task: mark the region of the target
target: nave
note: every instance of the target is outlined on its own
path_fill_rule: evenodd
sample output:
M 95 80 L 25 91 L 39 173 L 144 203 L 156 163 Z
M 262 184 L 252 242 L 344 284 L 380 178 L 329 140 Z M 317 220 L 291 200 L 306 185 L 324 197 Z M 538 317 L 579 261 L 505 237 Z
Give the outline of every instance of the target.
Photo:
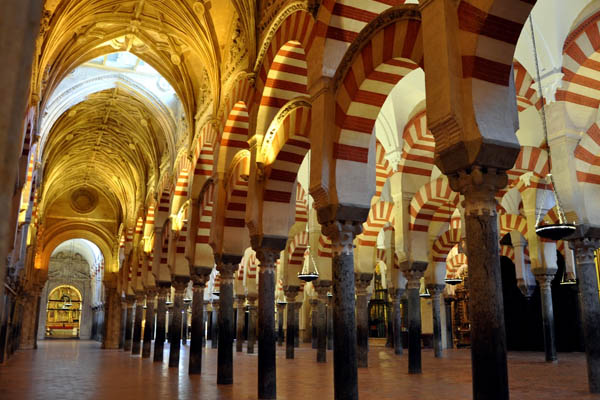
M 130 356 L 129 352 L 114 350 L 102 351 L 98 342 L 82 340 L 78 341 L 47 341 L 40 341 L 38 351 L 20 351 L 11 362 L 11 368 L 0 369 L 0 397 L 4 399 L 63 399 L 67 400 L 98 399 L 162 399 L 245 400 L 256 399 L 255 378 L 257 354 L 234 353 L 235 385 L 215 385 L 216 375 L 217 350 L 209 347 L 204 350 L 203 375 L 187 376 L 189 346 L 181 346 L 180 368 L 169 368 L 167 358 L 161 363 L 154 363 L 150 360 Z M 444 351 L 444 358 L 434 359 L 432 350 L 423 350 L 423 373 L 419 375 L 407 375 L 407 357 L 397 357 L 381 341 L 371 340 L 368 369 L 359 369 L 358 382 L 360 399 L 373 400 L 397 399 L 401 395 L 405 400 L 466 399 L 471 396 L 470 351 L 466 349 Z M 558 399 L 598 399 L 597 395 L 588 394 L 585 370 L 585 358 L 583 353 L 560 353 L 560 364 L 543 362 L 537 352 L 508 352 L 510 392 L 512 398 L 521 400 Z M 293 360 L 285 360 L 285 347 L 277 347 L 277 377 L 278 399 L 284 400 L 333 398 L 333 363 L 316 363 L 310 344 L 301 344 Z M 165 343 L 165 356 L 170 346 Z

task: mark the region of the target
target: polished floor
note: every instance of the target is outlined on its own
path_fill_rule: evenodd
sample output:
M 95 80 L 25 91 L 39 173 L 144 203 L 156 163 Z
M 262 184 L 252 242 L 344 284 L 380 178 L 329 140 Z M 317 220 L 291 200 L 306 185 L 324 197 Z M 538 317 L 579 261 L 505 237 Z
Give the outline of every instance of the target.
M 184 346 L 179 370 L 167 368 L 167 362 L 157 363 L 116 350 L 101 350 L 99 343 L 87 341 L 39 341 L 39 350 L 19 351 L 6 365 L 0 366 L 0 399 L 71 399 L 75 400 L 94 399 L 122 400 L 135 399 L 230 399 L 243 400 L 256 398 L 256 378 L 257 356 L 234 352 L 234 384 L 229 386 L 216 386 L 216 362 L 217 350 L 206 349 L 202 376 L 189 377 L 187 373 L 188 347 Z M 434 359 L 431 351 L 423 350 L 423 375 L 407 375 L 407 356 L 394 356 L 392 351 L 374 342 L 369 357 L 370 368 L 359 370 L 360 399 L 471 399 L 470 354 L 468 350 L 445 351 L 443 359 Z M 587 393 L 585 359 L 582 353 L 559 354 L 560 363 L 546 364 L 541 353 L 510 353 L 509 358 L 509 372 L 511 399 L 600 399 Z M 278 399 L 333 399 L 332 370 L 332 351 L 328 352 L 328 364 L 315 363 L 315 351 L 304 344 L 296 353 L 296 360 L 285 360 L 285 347 L 279 347 L 277 355 L 278 375 Z M 166 346 L 165 361 L 169 358 Z

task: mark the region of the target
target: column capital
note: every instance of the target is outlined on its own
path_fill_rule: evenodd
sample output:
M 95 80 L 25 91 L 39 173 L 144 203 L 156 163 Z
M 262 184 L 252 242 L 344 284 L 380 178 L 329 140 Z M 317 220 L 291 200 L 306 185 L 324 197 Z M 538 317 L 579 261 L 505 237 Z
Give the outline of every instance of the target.
M 443 292 L 445 288 L 445 284 L 427 284 L 426 287 L 429 291 L 432 296 L 441 295 Z
M 145 289 L 145 294 L 148 300 L 150 301 L 154 300 L 158 292 L 157 288 L 155 287 L 148 287 L 146 288 Z
M 540 286 L 540 289 L 549 289 L 554 278 L 554 274 L 535 274 L 535 278 Z
M 353 239 L 362 232 L 362 224 L 355 221 L 345 220 L 340 221 L 332 221 L 327 223 L 322 226 L 322 232 L 332 241 L 332 250 L 334 254 L 348 255 L 353 253 Z
M 600 239 L 584 237 L 575 239 L 571 240 L 570 239 L 569 244 L 570 248 L 574 250 L 576 261 L 578 264 L 593 263 L 595 256 L 595 252 L 600 246 Z
M 172 278 L 171 286 L 175 289 L 175 293 L 182 293 L 187 287 L 190 280 L 190 278 L 186 276 L 176 276 Z
M 295 300 L 299 291 L 299 287 L 297 286 L 285 286 L 284 289 L 284 293 L 288 303 L 293 303 Z
M 145 301 L 145 297 L 146 295 L 144 291 L 137 291 L 135 294 L 135 299 L 137 303 L 142 303 Z
M 166 297 L 167 295 L 170 291 L 171 286 L 170 282 L 168 283 L 164 282 L 160 282 L 158 288 L 158 297 Z
M 411 269 L 409 270 L 403 271 L 405 276 L 407 279 L 407 283 L 406 288 L 409 289 L 420 289 L 420 280 L 423 276 L 424 275 L 424 271 L 423 270 L 415 269 Z
M 464 206 L 466 215 L 497 215 L 495 195 L 498 190 L 506 186 L 508 182 L 508 177 L 506 172 L 498 170 L 494 168 L 485 168 L 474 164 L 469 171 L 465 170 L 460 170 L 456 173 L 448 176 L 451 188 L 465 196 Z
M 226 283 L 233 284 L 234 274 L 237 270 L 239 266 L 239 263 L 234 264 L 232 263 L 222 263 L 217 264 L 217 269 L 219 272 L 222 285 L 223 284 L 228 284 Z
M 257 301 L 257 297 L 253 295 L 248 295 L 247 298 L 248 306 L 251 307 L 255 307 L 255 302 Z
M 286 248 L 287 237 L 282 237 L 259 235 L 253 235 L 251 238 L 252 248 L 256 251 L 256 255 L 260 262 L 259 268 L 275 269 L 276 261 L 279 259 L 281 251 Z
M 355 273 L 355 281 L 356 295 L 359 296 L 363 296 L 367 295 L 367 289 L 370 284 L 371 280 L 372 280 L 373 274 L 367 273 Z
M 269 270 L 275 270 L 276 263 L 280 256 L 280 250 L 275 249 L 271 248 L 266 248 L 262 247 L 257 249 L 256 250 L 256 254 L 257 258 L 260 262 L 259 268 Z
M 202 274 L 203 275 L 195 274 L 191 274 L 191 279 L 193 283 L 193 290 L 205 289 L 206 285 L 207 281 L 208 281 L 210 277 L 211 276 Z
M 128 307 L 132 307 L 136 299 L 137 298 L 133 295 L 126 295 L 125 298 L 125 302 L 127 306 Z

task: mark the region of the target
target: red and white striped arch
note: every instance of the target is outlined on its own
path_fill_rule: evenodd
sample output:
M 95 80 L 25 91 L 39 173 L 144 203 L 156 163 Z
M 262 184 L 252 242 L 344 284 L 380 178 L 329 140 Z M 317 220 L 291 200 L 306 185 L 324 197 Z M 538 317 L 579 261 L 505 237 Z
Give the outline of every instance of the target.
M 458 246 L 456 245 L 449 253 L 446 262 L 446 269 L 448 277 L 455 277 L 458 270 L 462 265 L 468 265 L 468 260 L 466 254 L 458 252 Z
M 381 143 L 377 139 L 376 144 L 376 176 L 375 195 L 372 201 L 377 202 L 381 196 L 382 190 L 387 180 L 392 174 L 392 169 L 388 161 L 385 157 L 386 150 Z
M 507 245 L 500 245 L 500 256 L 503 256 L 508 258 L 514 263 L 515 261 L 514 247 Z
M 226 171 L 234 157 L 240 150 L 248 149 L 249 129 L 249 118 L 248 109 L 246 103 L 242 101 L 237 101 L 229 113 L 223 131 L 220 141 L 219 155 L 218 160 L 218 171 L 222 172 Z
M 535 82 L 522 64 L 515 60 L 513 64 L 514 71 L 515 91 L 516 89 L 518 111 L 520 112 L 525 110 L 534 105 L 538 109 L 540 109 L 542 104 L 538 95 L 534 87 Z
M 287 251 L 289 256 L 288 261 L 288 265 L 297 268 L 302 268 L 304 261 L 305 253 L 308 247 L 309 243 L 309 235 L 307 231 L 302 231 L 297 234 L 294 237 L 289 243 Z
M 421 177 L 430 177 L 434 164 L 435 142 L 433 136 L 427 127 L 427 122 L 426 111 L 424 110 L 413 117 L 406 125 L 403 132 L 403 139 L 402 162 L 398 169 L 400 172 Z
M 586 29 L 576 29 L 566 38 L 563 50 L 563 64 L 562 71 L 564 75 L 562 80 L 567 83 L 561 88 L 557 90 L 556 96 L 556 100 L 596 109 L 600 104 L 600 81 L 597 77 L 597 73 L 600 68 L 600 64 L 595 54 L 600 48 L 600 15 L 596 13 L 585 21 L 579 25 Z
M 191 188 L 191 199 L 197 199 L 207 179 L 211 177 L 214 169 L 215 155 L 218 132 L 213 123 L 207 123 L 201 130 L 198 140 L 197 139 L 193 157 L 194 163 L 191 169 L 194 171 Z
M 212 267 L 214 263 L 212 248 L 209 244 L 211 230 L 213 209 L 214 195 L 215 187 L 214 183 L 210 183 L 204 190 L 201 196 L 200 211 L 197 234 L 195 240 L 194 266 L 199 266 Z
M 158 227 L 163 227 L 169 217 L 170 205 L 171 192 L 168 188 L 162 190 L 158 203 L 158 207 L 155 211 L 155 225 Z
M 248 182 L 241 177 L 245 176 L 249 176 L 250 168 L 250 159 L 249 154 L 239 158 L 231 168 L 230 176 L 227 186 L 227 194 L 225 208 L 225 228 L 245 228 L 245 215 L 248 190 Z
M 405 0 L 366 0 L 362 1 L 348 0 L 340 0 L 336 1 L 324 1 L 321 7 L 327 9 L 326 18 L 328 18 L 326 30 L 319 29 L 325 33 L 325 48 L 323 54 L 324 59 L 323 62 L 326 70 L 335 70 L 341 61 L 343 55 L 351 44 L 358 36 L 360 31 L 370 22 L 383 12 L 391 7 L 403 4 Z
M 574 151 L 576 166 L 576 174 L 578 182 L 583 183 L 587 183 L 596 185 L 600 185 L 600 127 L 595 122 L 587 131 L 578 144 Z
M 445 262 L 450 251 L 460 241 L 461 232 L 460 227 L 461 221 L 460 217 L 452 217 L 450 224 L 450 228 L 443 233 L 433 242 L 431 252 L 433 262 Z
M 512 169 L 507 172 L 509 179 L 509 187 L 511 187 L 518 183 L 519 177 L 524 174 L 532 171 L 536 177 L 545 178 L 549 172 L 548 155 L 547 151 L 538 147 L 528 146 L 522 146 L 517 159 Z
M 519 231 L 523 237 L 527 237 L 527 232 L 528 230 L 527 225 L 527 221 L 524 217 L 520 215 L 510 214 L 504 214 L 499 217 L 500 238 L 507 234 L 513 231 Z
M 269 146 L 275 154 L 275 160 L 268 166 L 263 199 L 264 203 L 263 214 L 263 231 L 265 235 L 270 235 L 286 237 L 293 220 L 290 214 L 293 209 L 291 205 L 292 195 L 296 183 L 298 170 L 310 147 L 309 137 L 310 129 L 310 109 L 299 107 L 286 116 Z
M 447 178 L 442 176 L 424 185 L 415 195 L 410 203 L 409 210 L 410 216 L 409 229 L 412 231 L 427 232 L 431 222 L 445 222 L 449 221 L 454 208 L 458 205 L 459 194 L 451 189 Z M 436 216 L 436 214 L 445 204 L 449 204 L 450 214 Z
M 370 138 L 378 114 L 389 93 L 401 78 L 421 65 L 423 56 L 420 21 L 411 19 L 402 19 L 383 28 L 370 38 L 355 55 L 349 68 L 345 71 L 336 94 L 336 110 L 337 140 L 334 146 L 334 159 L 367 164 Z
M 296 212 L 295 217 L 295 222 L 308 222 L 308 194 L 299 182 L 296 183 L 295 199 L 295 203 L 296 207 L 295 208 Z
M 299 41 L 291 40 L 286 43 L 278 50 L 267 74 L 260 102 L 260 106 L 257 117 L 256 133 L 266 135 L 269 126 L 280 109 L 291 100 L 299 97 L 303 97 L 307 95 L 307 66 L 304 50 Z
M 394 222 L 393 214 L 394 204 L 390 202 L 381 201 L 377 203 L 374 203 L 371 208 L 367 219 L 365 223 L 363 223 L 363 233 L 357 237 L 358 244 L 364 246 L 377 247 L 377 238 L 381 229 L 383 229 L 386 224 L 393 224 Z
M 329 238 L 322 234 L 320 236 L 319 234 L 318 247 L 317 252 L 319 257 L 326 258 L 331 258 L 332 256 L 332 246 L 331 242 Z
M 177 180 L 175 185 L 175 189 L 171 205 L 171 214 L 174 215 L 178 213 L 182 205 L 187 201 L 189 193 L 189 184 L 190 172 L 192 169 L 192 163 L 186 156 L 182 156 L 177 167 L 178 172 L 177 175 Z

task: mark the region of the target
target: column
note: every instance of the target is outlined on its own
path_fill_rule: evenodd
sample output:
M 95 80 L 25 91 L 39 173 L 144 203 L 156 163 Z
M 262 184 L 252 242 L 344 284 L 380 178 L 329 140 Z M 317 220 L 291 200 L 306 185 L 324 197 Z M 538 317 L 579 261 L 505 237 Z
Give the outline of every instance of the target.
M 327 351 L 327 309 L 329 285 L 330 282 L 319 282 L 319 285 L 315 287 L 318 297 L 317 301 L 315 322 L 316 326 L 317 346 L 317 363 L 326 363 L 327 359 L 326 349 Z
M 237 318 L 236 323 L 237 327 L 236 332 L 236 352 L 243 352 L 243 346 L 244 340 L 243 336 L 244 332 L 245 300 L 245 295 L 236 295 L 237 309 Z
M 278 342 L 278 346 L 282 346 L 283 344 L 285 335 L 284 334 L 284 325 L 283 321 L 285 306 L 286 308 L 286 303 L 281 302 L 277 303 L 278 326 L 278 337 L 277 335 Z
M 392 318 L 391 318 L 393 327 L 391 334 L 393 337 L 393 343 L 394 351 L 396 355 L 403 355 L 402 330 L 402 320 L 401 299 L 404 293 L 404 289 L 392 289 L 391 298 L 392 296 Z
M 421 303 L 419 291 L 420 289 L 420 280 L 428 263 L 413 262 L 409 270 L 403 271 L 407 281 L 408 313 L 407 317 L 408 327 L 408 345 L 409 363 L 408 368 L 409 374 L 418 374 L 422 372 L 421 351 Z
M 155 318 L 154 311 L 154 305 L 156 298 L 157 291 L 153 288 L 147 288 L 145 294 L 146 292 L 146 303 L 145 324 L 143 336 L 142 358 L 149 358 L 151 353 L 152 334 L 153 334 L 155 324 L 154 323 Z
M 453 327 L 452 322 L 453 318 L 452 311 L 452 304 L 453 298 L 449 297 L 444 297 L 445 308 L 446 324 L 446 337 L 447 341 L 446 344 L 446 348 L 451 349 L 454 347 L 453 342 Z
M 193 285 L 192 314 L 191 336 L 190 345 L 189 368 L 188 372 L 190 375 L 197 374 L 201 374 L 202 368 L 202 357 L 204 334 L 204 291 L 209 275 L 192 275 Z
M 219 301 L 215 299 L 212 303 L 211 322 L 211 338 L 212 336 L 211 345 L 211 349 L 218 349 L 218 325 L 219 305 Z
M 218 354 L 217 377 L 217 384 L 233 384 L 233 337 L 234 333 L 233 296 L 233 276 L 239 265 L 241 257 L 225 257 L 224 255 L 218 264 L 217 268 L 220 274 L 221 280 L 219 300 L 218 333 Z
M 179 368 L 180 353 L 182 329 L 182 313 L 184 309 L 183 299 L 185 290 L 187 287 L 189 279 L 188 277 L 176 276 L 173 280 L 172 285 L 175 290 L 172 311 L 172 319 L 170 336 L 169 367 Z
M 471 321 L 471 342 L 473 398 L 478 399 L 500 400 L 509 398 L 506 348 L 506 340 L 501 279 L 495 193 L 507 184 L 507 175 L 488 168 L 485 172 L 480 166 L 473 166 L 469 172 L 461 171 L 456 175 L 449 177 L 452 189 L 464 195 L 465 219 L 465 227 L 467 243 L 466 251 L 469 262 L 469 309 Z
M 557 360 L 556 345 L 555 336 L 554 319 L 551 284 L 555 274 L 536 274 L 535 277 L 539 284 L 540 290 L 542 313 L 542 317 L 544 338 L 545 358 L 547 362 L 553 362 Z
M 132 340 L 133 318 L 133 313 L 134 311 L 133 306 L 136 298 L 132 295 L 126 295 L 126 318 L 125 327 L 124 342 L 123 351 L 131 351 L 132 347 Z
M 310 298 L 309 303 L 311 306 L 311 346 L 314 350 L 318 348 L 318 334 L 317 330 L 318 324 L 318 311 L 319 299 L 315 298 Z
M 327 311 L 326 309 L 327 315 L 327 350 L 332 350 L 333 348 L 333 296 L 330 294 L 328 294 Z
M 570 247 L 575 251 L 577 284 L 578 286 L 585 346 L 589 389 L 591 393 L 600 393 L 600 328 L 600 302 L 598 294 L 598 289 L 596 268 L 595 261 L 595 251 L 600 245 L 600 240 L 583 237 L 570 241 Z
M 294 319 L 295 317 L 294 326 L 294 346 L 295 348 L 299 348 L 300 342 L 299 338 L 300 324 L 300 310 L 302 306 L 302 302 L 297 302 L 294 304 L 295 308 Z
M 255 304 L 257 299 L 253 296 L 248 296 L 248 322 L 247 345 L 247 354 L 254 354 L 254 347 L 256 340 L 256 331 L 257 313 L 257 309 Z
M 276 344 L 275 321 L 275 286 L 276 288 L 275 268 L 276 262 L 279 257 L 281 249 L 285 246 L 285 242 L 272 247 L 264 247 L 257 249 L 257 257 L 260 261 L 259 270 L 258 326 L 258 399 L 276 399 Z M 267 239 L 263 237 L 263 246 Z
M 145 294 L 142 292 L 138 292 L 135 297 L 136 301 L 134 322 L 133 329 L 132 345 L 131 350 L 133 355 L 138 355 L 141 351 L 141 341 L 143 312 L 143 308 L 145 299 Z
M 43 287 L 43 285 L 35 285 L 27 291 L 24 303 L 24 310 L 19 349 L 33 349 L 37 348 L 37 322 L 39 314 L 39 310 L 40 298 Z
M 125 334 L 127 322 L 127 304 L 124 298 L 121 297 L 120 299 L 121 315 L 121 319 L 119 337 L 119 349 L 123 349 L 124 348 L 125 338 Z
M 368 340 L 369 336 L 368 315 L 368 304 L 369 298 L 367 290 L 368 287 L 372 278 L 372 274 L 359 273 L 355 273 L 356 305 L 356 324 L 357 338 L 357 360 L 358 368 L 364 368 L 368 367 Z
M 427 287 L 432 297 L 432 306 L 433 328 L 433 335 L 434 355 L 437 359 L 442 357 L 442 351 L 443 347 L 442 342 L 441 310 L 441 301 L 442 295 L 445 285 L 443 284 L 431 284 L 426 286 Z
M 182 312 L 182 333 L 181 342 L 182 346 L 187 344 L 188 330 L 188 319 L 189 301 L 187 304 L 185 300 L 184 300 Z
M 170 283 L 161 283 L 158 288 L 157 305 L 156 328 L 156 334 L 154 348 L 154 361 L 162 362 L 163 360 L 164 345 L 166 334 L 166 315 L 167 307 L 166 302 L 167 294 L 170 290 Z
M 116 288 L 106 286 L 105 289 L 105 314 L 104 335 L 102 348 L 107 349 L 118 349 L 120 340 L 122 313 L 121 300 Z
M 394 348 L 395 339 L 394 322 L 394 314 L 393 306 L 391 309 L 389 306 L 389 302 L 386 305 L 387 327 L 386 325 L 387 333 L 385 348 L 386 347 Z M 389 295 L 392 296 L 392 294 Z
M 356 222 L 346 221 L 332 221 L 322 227 L 322 231 L 329 237 L 332 243 L 333 303 L 333 333 L 335 345 L 333 350 L 334 364 L 334 399 L 339 400 L 358 400 L 357 363 L 357 346 L 355 312 L 354 267 L 353 240 L 362 230 L 362 225 Z
M 294 305 L 295 299 L 297 295 L 299 288 L 294 286 L 287 286 L 284 290 L 287 302 L 286 337 L 286 359 L 294 359 L 294 344 L 295 330 L 294 326 L 295 322 L 295 316 L 294 316 L 296 309 Z

